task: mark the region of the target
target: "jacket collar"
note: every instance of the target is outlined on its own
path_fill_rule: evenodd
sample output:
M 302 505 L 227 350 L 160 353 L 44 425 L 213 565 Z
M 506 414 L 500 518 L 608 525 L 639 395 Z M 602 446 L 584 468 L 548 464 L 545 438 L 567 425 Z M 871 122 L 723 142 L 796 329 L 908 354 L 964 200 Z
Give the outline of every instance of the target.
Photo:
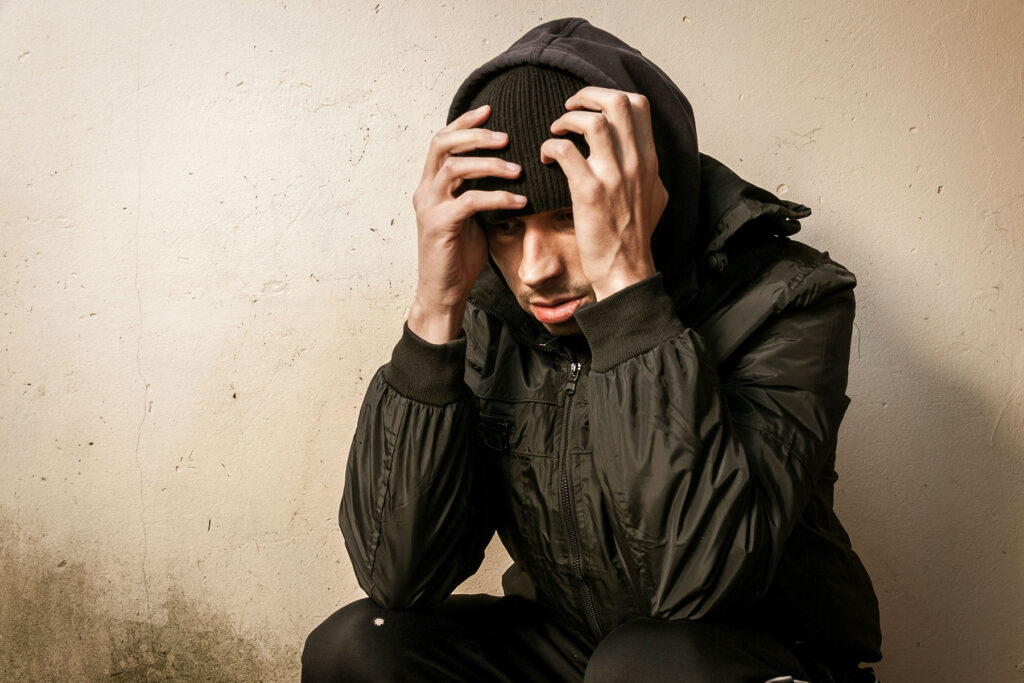
M 723 250 L 728 242 L 743 226 L 757 218 L 764 216 L 771 220 L 760 222 L 761 227 L 775 235 L 789 236 L 800 230 L 799 220 L 811 215 L 811 209 L 801 204 L 780 199 L 770 192 L 745 181 L 719 161 L 705 154 L 700 154 L 702 220 L 709 223 L 708 237 L 703 251 L 705 255 Z

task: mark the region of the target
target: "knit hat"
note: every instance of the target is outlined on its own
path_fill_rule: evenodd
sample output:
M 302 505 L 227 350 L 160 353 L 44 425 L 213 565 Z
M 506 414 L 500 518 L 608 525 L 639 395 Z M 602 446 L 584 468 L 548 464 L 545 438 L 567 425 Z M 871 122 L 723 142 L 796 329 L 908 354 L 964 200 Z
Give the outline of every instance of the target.
M 545 166 L 540 160 L 540 146 L 548 138 L 561 137 L 573 140 L 585 158 L 590 152 L 583 136 L 575 133 L 556 136 L 550 132 L 550 124 L 566 112 L 565 101 L 588 83 L 560 69 L 528 65 L 519 65 L 498 74 L 478 91 L 467 110 L 487 104 L 491 105 L 491 113 L 482 128 L 507 132 L 509 143 L 502 149 L 480 149 L 467 152 L 466 156 L 492 156 L 519 164 L 523 170 L 516 179 L 489 177 L 464 180 L 458 192 L 473 189 L 488 191 L 503 190 L 525 195 L 528 201 L 522 209 L 479 212 L 476 217 L 487 222 L 570 207 L 572 203 L 566 176 L 557 161 Z

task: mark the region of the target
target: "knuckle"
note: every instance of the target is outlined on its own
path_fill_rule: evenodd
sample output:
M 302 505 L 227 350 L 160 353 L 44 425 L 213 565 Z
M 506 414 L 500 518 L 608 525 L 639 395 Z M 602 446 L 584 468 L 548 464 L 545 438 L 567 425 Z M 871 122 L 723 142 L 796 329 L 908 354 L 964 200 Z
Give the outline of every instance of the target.
M 433 155 L 439 153 L 442 148 L 442 141 L 444 137 L 443 131 L 439 131 L 431 136 L 428 147 L 429 153 Z
M 667 190 L 664 185 L 659 182 L 657 192 L 657 200 L 659 204 L 662 208 L 667 204 L 669 199 L 669 195 Z
M 568 139 L 562 138 L 558 138 L 551 142 L 552 151 L 560 155 L 568 153 L 572 144 Z
M 629 108 L 630 102 L 629 94 L 622 92 L 617 92 L 612 98 L 612 106 L 615 108 L 620 110 Z
M 455 157 L 448 156 L 441 164 L 441 170 L 444 175 L 450 176 L 455 175 L 458 169 L 458 163 Z
M 631 95 L 631 101 L 634 107 L 645 111 L 649 110 L 650 106 L 649 99 L 644 95 L 635 93 Z

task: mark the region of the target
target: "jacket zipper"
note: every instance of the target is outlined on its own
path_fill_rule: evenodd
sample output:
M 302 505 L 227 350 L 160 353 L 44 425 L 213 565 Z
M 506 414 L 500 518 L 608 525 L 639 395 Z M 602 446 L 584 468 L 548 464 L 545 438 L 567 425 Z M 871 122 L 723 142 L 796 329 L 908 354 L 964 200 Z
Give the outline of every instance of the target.
M 567 395 L 564 417 L 563 446 L 560 461 L 560 480 L 562 515 L 570 545 L 570 563 L 575 577 L 582 588 L 588 625 L 599 640 L 603 634 L 597 615 L 592 594 L 582 572 L 581 553 L 576 529 L 569 482 L 569 425 L 576 387 L 583 366 L 570 355 L 571 361 L 565 390 Z
M 560 490 L 563 522 L 570 542 L 570 563 L 574 576 L 582 588 L 588 625 L 598 640 L 604 636 L 598 619 L 593 597 L 582 571 L 581 553 L 575 523 L 568 476 L 568 460 L 569 426 L 572 406 L 578 380 L 582 370 L 582 364 L 570 353 L 531 342 L 519 336 L 501 315 L 471 299 L 469 303 L 502 322 L 516 340 L 529 347 L 563 357 L 569 361 L 569 371 L 565 390 L 567 395 L 564 417 L 563 446 L 560 461 Z

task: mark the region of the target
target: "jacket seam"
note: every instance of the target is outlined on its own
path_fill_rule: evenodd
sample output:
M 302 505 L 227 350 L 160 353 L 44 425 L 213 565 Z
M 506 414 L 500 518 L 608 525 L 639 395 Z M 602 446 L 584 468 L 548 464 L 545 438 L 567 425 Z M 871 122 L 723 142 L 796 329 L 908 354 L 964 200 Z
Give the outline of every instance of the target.
M 526 59 L 530 62 L 540 62 L 545 53 L 555 52 L 561 54 L 566 55 L 574 60 L 578 60 L 579 56 L 572 51 L 555 45 L 553 39 L 545 43 L 531 46 Z M 607 73 L 595 65 L 589 64 L 595 73 L 600 73 L 608 83 L 616 84 L 616 79 L 609 77 Z
M 513 399 L 509 399 L 497 396 L 474 392 L 475 398 L 481 402 L 485 401 L 495 403 L 500 403 L 508 405 L 528 404 L 531 405 L 544 405 L 554 407 L 560 407 L 561 403 L 554 401 L 550 401 L 533 398 Z
M 581 18 L 576 18 L 567 23 L 567 25 L 563 28 L 563 32 L 561 35 L 564 37 L 572 37 L 580 27 L 587 23 L 585 19 Z
M 386 452 L 387 456 L 383 473 L 384 487 L 376 513 L 375 537 L 370 562 L 369 573 L 371 586 L 368 592 L 372 595 L 376 587 L 376 582 L 374 574 L 377 556 L 383 536 L 383 517 L 385 505 L 390 492 L 391 475 L 397 443 L 397 437 L 394 437 Z M 404 404 L 399 424 L 405 424 L 410 404 L 407 400 Z
M 540 56 L 544 51 L 558 36 L 558 34 L 546 34 L 539 43 L 534 45 L 531 51 L 531 55 L 533 59 L 539 59 Z
M 606 368 L 592 368 L 591 372 L 597 374 L 607 374 L 615 370 L 626 363 L 639 358 L 664 345 L 672 342 L 684 336 L 692 329 L 684 325 L 683 329 L 663 338 L 656 339 L 649 345 L 638 346 L 636 352 L 625 356 L 612 365 Z
M 466 388 L 464 382 L 463 385 L 462 395 L 446 403 L 434 403 L 423 399 L 419 397 L 411 396 L 405 393 L 390 382 L 382 374 L 382 379 L 389 389 L 399 396 L 408 401 L 417 403 L 423 405 L 440 408 L 447 407 L 461 402 L 465 397 Z
M 756 432 L 784 449 L 786 455 L 793 455 L 800 464 L 804 472 L 809 476 L 811 473 L 806 462 L 806 457 L 804 453 L 785 440 L 780 436 L 768 430 L 761 426 L 741 421 L 733 421 L 733 426 L 743 427 Z
M 832 262 L 829 260 L 823 260 L 815 265 L 805 265 L 800 271 L 796 273 L 787 281 L 786 286 L 787 292 L 791 293 L 795 293 L 797 288 L 809 277 L 817 271 L 829 266 Z M 820 300 L 824 296 L 818 296 L 811 302 Z M 787 307 L 792 300 L 786 302 Z

